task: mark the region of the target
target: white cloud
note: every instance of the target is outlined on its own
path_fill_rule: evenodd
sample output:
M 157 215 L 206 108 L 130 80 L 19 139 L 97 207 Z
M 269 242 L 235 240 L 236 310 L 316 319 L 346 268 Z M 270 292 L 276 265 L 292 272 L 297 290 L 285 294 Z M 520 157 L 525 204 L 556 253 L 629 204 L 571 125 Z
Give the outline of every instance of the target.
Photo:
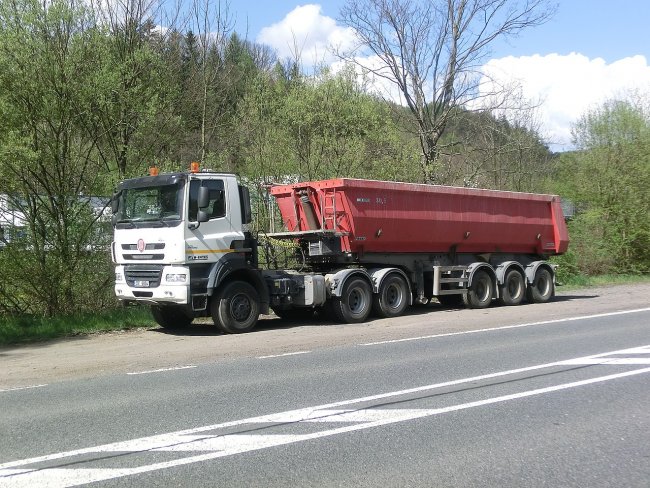
M 568 55 L 553 54 L 516 57 L 512 56 L 491 60 L 482 68 L 486 76 L 481 91 L 489 92 L 492 83 L 489 79 L 502 84 L 508 84 L 514 81 L 520 84 L 523 97 L 530 100 L 540 100 L 542 105 L 538 108 L 543 134 L 555 150 L 571 149 L 570 127 L 584 113 L 611 98 L 624 95 L 626 91 L 635 90 L 650 92 L 650 68 L 645 57 L 640 55 L 625 58 L 609 64 L 600 58 L 590 59 L 582 54 L 572 53 Z
M 640 55 L 625 58 L 608 64 L 601 58 L 591 59 L 579 53 L 572 53 L 567 55 L 553 54 L 492 59 L 483 66 L 482 70 L 485 75 L 480 82 L 480 93 L 485 94 L 495 91 L 494 82 L 501 88 L 519 85 L 517 91 L 521 97 L 539 104 L 535 117 L 541 125 L 541 134 L 551 145 L 554 150 L 571 149 L 571 126 L 587 111 L 616 96 L 625 96 L 626 91 L 635 90 L 650 94 L 650 67 L 645 57 Z M 333 18 L 323 15 L 319 4 L 308 4 L 295 8 L 279 22 L 261 29 L 256 41 L 275 48 L 280 58 L 293 58 L 298 54 L 304 67 L 309 69 L 321 63 L 330 65 L 333 72 L 338 72 L 344 64 L 333 56 L 330 49 L 333 44 L 344 50 L 351 48 L 356 41 L 354 30 L 338 25 Z M 403 98 L 394 83 L 361 69 L 358 65 L 356 71 L 368 90 L 379 94 L 385 98 L 403 104 Z M 366 68 L 378 69 L 382 62 L 375 56 L 356 59 Z
M 350 46 L 354 39 L 354 30 L 337 25 L 335 19 L 321 14 L 321 5 L 310 4 L 297 7 L 285 16 L 283 20 L 261 30 L 256 41 L 275 48 L 280 58 L 296 58 L 296 53 L 307 68 L 322 62 L 329 63 L 335 61 L 330 51 L 330 45 L 339 46 L 344 49 Z

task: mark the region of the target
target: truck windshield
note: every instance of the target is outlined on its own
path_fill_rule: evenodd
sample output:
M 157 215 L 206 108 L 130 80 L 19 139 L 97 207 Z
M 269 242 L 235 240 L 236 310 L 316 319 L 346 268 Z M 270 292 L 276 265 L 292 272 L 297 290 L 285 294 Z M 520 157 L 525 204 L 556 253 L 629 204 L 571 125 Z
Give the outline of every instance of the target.
M 176 184 L 138 188 L 130 188 L 122 190 L 119 208 L 116 218 L 116 227 L 134 225 L 140 227 L 167 225 L 171 226 L 180 224 L 182 212 L 182 185 Z

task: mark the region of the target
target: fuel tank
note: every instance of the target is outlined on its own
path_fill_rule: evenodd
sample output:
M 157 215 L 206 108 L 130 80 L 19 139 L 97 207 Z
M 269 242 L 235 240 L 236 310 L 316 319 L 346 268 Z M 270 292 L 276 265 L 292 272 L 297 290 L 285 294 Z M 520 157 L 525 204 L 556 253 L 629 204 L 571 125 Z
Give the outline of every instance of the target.
M 276 198 L 285 226 L 289 232 L 327 231 L 341 238 L 341 251 L 352 253 L 503 253 L 532 254 L 544 256 L 561 254 L 567 251 L 569 240 L 559 196 L 539 194 L 343 178 L 275 186 L 271 188 L 271 194 Z

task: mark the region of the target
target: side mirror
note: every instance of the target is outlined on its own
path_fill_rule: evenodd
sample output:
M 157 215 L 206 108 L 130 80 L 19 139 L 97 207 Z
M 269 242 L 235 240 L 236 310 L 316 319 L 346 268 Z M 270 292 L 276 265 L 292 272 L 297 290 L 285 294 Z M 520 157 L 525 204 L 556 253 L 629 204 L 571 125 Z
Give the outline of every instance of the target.
M 210 191 L 208 187 L 201 186 L 199 189 L 197 201 L 198 207 L 200 209 L 204 209 L 209 206 L 210 196 Z M 198 221 L 201 222 L 200 217 L 199 216 Z
M 250 195 L 249 190 L 246 186 L 239 185 L 239 191 L 240 201 L 242 213 L 242 224 L 248 224 L 252 222 L 252 213 Z
M 111 203 L 111 210 L 113 214 L 117 213 L 119 209 L 119 200 L 121 193 L 122 192 L 117 192 L 112 196 Z
M 197 222 L 199 223 L 206 222 L 209 220 L 209 216 L 207 212 L 205 210 L 199 209 L 197 213 Z

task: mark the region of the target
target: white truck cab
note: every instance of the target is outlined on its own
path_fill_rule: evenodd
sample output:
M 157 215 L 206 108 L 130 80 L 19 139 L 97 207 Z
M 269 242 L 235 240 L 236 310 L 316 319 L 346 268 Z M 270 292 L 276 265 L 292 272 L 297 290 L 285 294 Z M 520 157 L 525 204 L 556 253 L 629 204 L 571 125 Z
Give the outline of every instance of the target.
M 118 187 L 113 199 L 113 212 L 114 240 L 112 244 L 112 257 L 115 264 L 115 292 L 118 299 L 127 302 L 133 301 L 151 303 L 155 319 L 166 326 L 189 324 L 194 316 L 208 314 L 210 297 L 226 275 L 237 273 L 246 275 L 246 279 L 255 283 L 261 279 L 253 270 L 257 267 L 255 242 L 249 234 L 247 225 L 250 221 L 250 202 L 247 189 L 240 184 L 235 174 L 191 171 L 149 176 L 125 180 Z

